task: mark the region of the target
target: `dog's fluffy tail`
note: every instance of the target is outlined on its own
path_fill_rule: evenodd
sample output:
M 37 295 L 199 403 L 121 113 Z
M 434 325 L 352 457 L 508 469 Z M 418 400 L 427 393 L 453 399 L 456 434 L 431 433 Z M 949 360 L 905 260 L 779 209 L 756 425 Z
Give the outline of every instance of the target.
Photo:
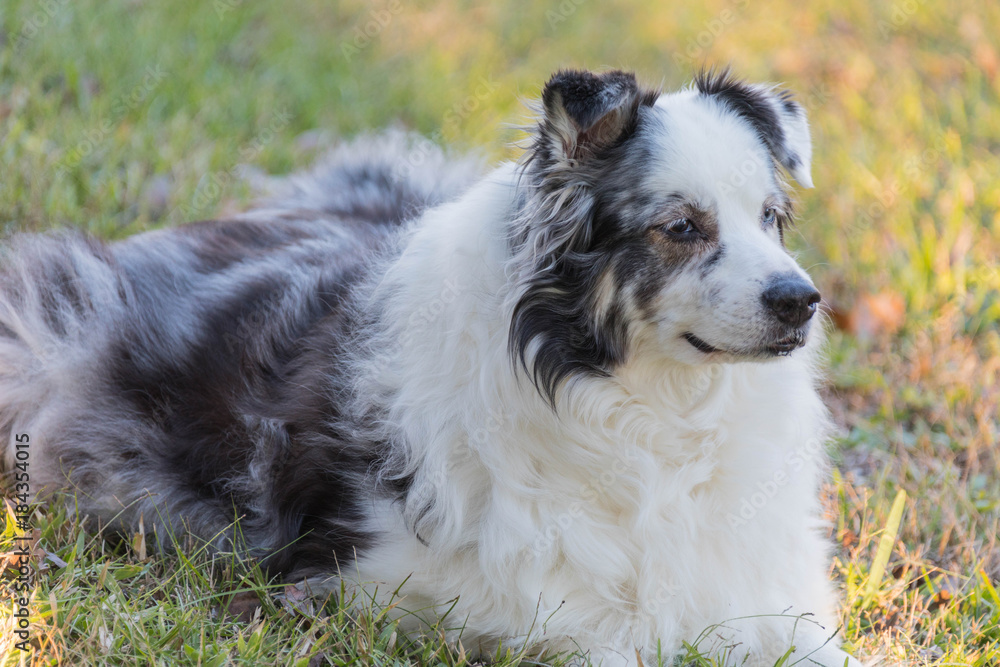
M 102 332 L 122 309 L 125 288 L 106 247 L 79 234 L 62 233 L 49 235 L 18 235 L 4 242 L 0 248 L 0 439 L 0 469 L 10 470 L 14 461 L 14 436 L 25 432 L 33 443 L 47 411 L 77 390 L 66 385 L 81 379 L 73 369 L 85 364 L 94 352 L 94 346 L 107 339 Z
M 459 196 L 484 173 L 485 160 L 472 156 L 457 157 L 449 155 L 430 139 L 399 129 L 393 129 L 376 134 L 360 136 L 335 148 L 307 172 L 285 178 L 269 178 L 258 184 L 266 197 L 259 213 L 273 214 L 275 209 L 292 212 L 315 211 L 349 221 L 377 224 L 399 224 L 419 215 L 423 210 Z
M 182 330 L 179 322 L 157 320 L 171 317 L 165 294 L 187 289 L 180 285 L 152 300 L 144 291 L 145 277 L 179 281 L 209 270 L 200 264 L 202 256 L 187 249 L 197 233 L 212 235 L 218 229 L 202 226 L 175 243 L 162 245 L 163 262 L 154 266 L 139 247 L 127 272 L 120 246 L 111 246 L 73 232 L 39 235 L 16 235 L 0 243 L 0 472 L 11 470 L 15 458 L 14 435 L 25 433 L 40 446 L 33 450 L 34 468 L 46 483 L 59 484 L 54 455 L 42 460 L 54 437 L 76 438 L 61 432 L 69 421 L 88 429 L 87 397 L 103 394 L 93 385 L 107 379 L 95 361 L 108 358 L 107 346 L 125 331 L 159 340 L 134 350 L 170 349 L 169 333 Z M 258 253 L 263 245 L 285 243 L 281 223 L 309 228 L 314 220 L 317 234 L 324 233 L 321 224 L 396 226 L 418 215 L 424 209 L 458 196 L 483 172 L 483 162 L 472 158 L 451 159 L 435 143 L 397 129 L 358 138 L 340 145 L 307 173 L 266 180 L 264 194 L 271 197 L 239 218 L 275 228 L 274 235 L 262 236 L 261 226 L 246 226 L 237 238 L 252 238 L 252 249 Z M 357 240 L 379 236 L 361 232 Z M 177 269 L 174 278 L 160 274 Z M 168 265 L 189 262 L 190 268 Z

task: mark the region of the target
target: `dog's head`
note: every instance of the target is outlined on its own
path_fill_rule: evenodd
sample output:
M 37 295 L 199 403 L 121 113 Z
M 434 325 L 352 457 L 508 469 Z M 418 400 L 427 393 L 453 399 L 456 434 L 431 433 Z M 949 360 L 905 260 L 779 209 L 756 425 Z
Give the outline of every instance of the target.
M 805 111 L 788 93 L 735 80 L 727 72 L 699 74 L 692 88 L 666 95 L 638 87 L 633 74 L 615 71 L 598 75 L 581 71 L 561 71 L 544 86 L 540 119 L 524 164 L 521 214 L 512 237 L 514 271 L 518 278 L 510 330 L 511 351 L 551 400 L 560 381 L 575 374 L 610 374 L 642 341 L 642 348 L 690 364 L 770 359 L 790 354 L 805 343 L 820 296 L 809 278 L 784 248 L 784 235 L 793 213 L 781 169 L 809 188 L 811 145 Z

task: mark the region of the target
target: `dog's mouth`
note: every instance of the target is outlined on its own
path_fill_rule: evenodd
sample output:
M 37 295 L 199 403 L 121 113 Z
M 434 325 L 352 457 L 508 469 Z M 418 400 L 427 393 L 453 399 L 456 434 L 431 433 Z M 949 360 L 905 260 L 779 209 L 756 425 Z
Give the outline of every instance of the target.
M 739 356 L 757 357 L 764 356 L 788 356 L 796 349 L 803 346 L 806 340 L 806 336 L 804 330 L 798 329 L 780 339 L 753 350 L 728 351 Z M 681 336 L 696 349 L 705 354 L 710 354 L 727 352 L 708 343 L 692 333 L 688 332 Z
M 698 350 L 706 354 L 710 354 L 718 352 L 722 352 L 722 350 L 714 347 L 704 341 L 693 334 L 689 332 L 683 335 L 683 338 Z
M 795 330 L 790 334 L 766 347 L 766 350 L 770 353 L 777 356 L 786 356 L 790 355 L 792 351 L 804 345 L 805 343 L 805 333 L 801 330 Z

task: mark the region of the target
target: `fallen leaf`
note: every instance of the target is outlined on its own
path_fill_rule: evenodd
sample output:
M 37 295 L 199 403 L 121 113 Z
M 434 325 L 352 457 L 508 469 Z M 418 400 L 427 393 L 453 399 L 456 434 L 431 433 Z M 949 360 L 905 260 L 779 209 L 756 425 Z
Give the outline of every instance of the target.
M 99 642 L 104 651 L 107 652 L 113 647 L 114 641 L 114 637 L 103 624 L 98 628 Z
M 998 58 L 997 52 L 988 44 L 984 42 L 976 45 L 973 51 L 973 59 L 990 80 L 994 79 L 1000 66 L 1000 58 Z
M 53 552 L 45 551 L 45 558 L 51 562 L 57 567 L 64 568 L 68 566 L 68 563 L 63 560 L 57 555 Z
M 287 607 L 305 616 L 312 617 L 316 616 L 318 612 L 315 599 L 309 590 L 307 583 L 303 581 L 296 584 L 289 584 L 284 587 L 282 592 L 276 596 L 276 599 Z
M 249 623 L 254 620 L 255 616 L 262 605 L 260 598 L 254 591 L 243 591 L 235 594 L 222 609 L 224 618 L 233 619 L 239 622 Z
M 948 606 L 953 599 L 953 595 L 947 590 L 939 590 L 934 596 L 928 606 L 928 611 L 931 612 L 935 611 L 940 608 Z
M 37 572 L 47 570 L 49 566 L 44 561 L 48 553 L 39 544 L 41 533 L 40 529 L 34 528 L 30 534 L 16 539 L 15 544 L 18 548 L 13 551 L 0 554 L 0 574 L 12 573 L 16 577 L 25 557 L 27 557 L 28 561 L 35 564 Z M 65 567 L 64 563 L 59 567 Z
M 327 654 L 325 652 L 321 652 L 310 656 L 307 667 L 321 667 L 329 662 Z
M 858 297 L 853 308 L 846 312 L 834 312 L 833 319 L 836 325 L 857 337 L 866 340 L 897 332 L 902 326 L 905 320 L 905 301 L 900 294 L 890 291 L 885 291 L 875 294 L 863 294 Z

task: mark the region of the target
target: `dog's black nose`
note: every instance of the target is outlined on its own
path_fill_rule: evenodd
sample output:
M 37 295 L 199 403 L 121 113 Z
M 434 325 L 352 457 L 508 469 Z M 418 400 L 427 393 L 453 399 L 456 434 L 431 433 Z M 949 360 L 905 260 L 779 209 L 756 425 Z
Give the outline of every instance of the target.
M 821 300 L 821 295 L 811 284 L 794 274 L 779 274 L 770 279 L 762 295 L 763 302 L 779 321 L 790 326 L 797 327 L 802 326 L 812 317 L 816 310 L 816 304 Z

